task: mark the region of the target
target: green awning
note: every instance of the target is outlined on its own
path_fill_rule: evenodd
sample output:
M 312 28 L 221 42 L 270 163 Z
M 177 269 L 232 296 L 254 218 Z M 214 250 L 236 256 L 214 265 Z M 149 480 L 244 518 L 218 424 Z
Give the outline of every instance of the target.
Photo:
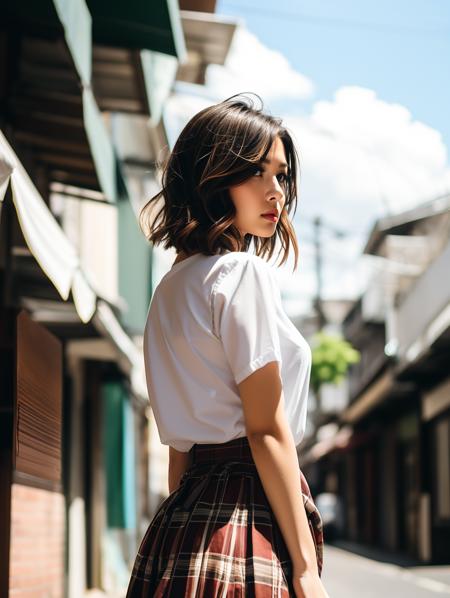
M 38 161 L 44 162 L 51 181 L 102 191 L 108 202 L 115 202 L 121 197 L 127 197 L 126 185 L 104 120 L 91 89 L 92 43 L 91 35 L 92 19 L 84 0 L 48 0 L 37 3 L 32 0 L 25 0 L 19 3 L 7 0 L 2 17 L 10 30 L 19 32 L 21 39 L 20 51 L 17 57 L 18 66 L 13 91 L 10 95 L 11 106 L 10 110 L 15 122 L 15 134 L 22 147 L 28 147 Z M 65 40 L 66 48 L 61 48 L 61 37 Z
M 2 5 L 2 19 L 7 23 L 17 24 L 21 32 L 33 35 L 39 34 L 47 37 L 47 33 L 53 36 L 55 32 L 61 31 L 61 26 L 75 66 L 81 80 L 88 84 L 91 79 L 91 65 L 92 61 L 91 52 L 92 45 L 91 40 L 92 23 L 90 13 L 84 0 L 47 0 L 39 2 L 32 0 L 6 0 Z
M 86 0 L 93 19 L 93 42 L 111 46 L 139 49 L 148 49 L 175 56 L 181 61 L 185 60 L 186 50 L 178 6 L 176 0 L 129 0 L 125 2 L 121 0 L 111 0 L 107 3 L 103 0 Z
M 90 84 L 91 78 L 92 50 L 92 42 L 91 38 L 92 26 L 91 16 L 84 0 L 53 0 L 59 18 L 64 28 L 65 38 L 81 80 L 86 84 Z
M 119 198 L 127 197 L 126 184 L 122 173 L 120 164 L 92 92 L 90 88 L 85 88 L 83 91 L 83 107 L 84 125 L 91 151 L 100 185 L 108 201 L 113 202 L 117 202 Z

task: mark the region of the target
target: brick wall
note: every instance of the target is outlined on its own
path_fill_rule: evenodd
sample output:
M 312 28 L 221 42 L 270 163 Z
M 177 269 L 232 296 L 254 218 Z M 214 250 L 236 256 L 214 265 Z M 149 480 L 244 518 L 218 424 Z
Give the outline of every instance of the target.
M 11 499 L 11 534 L 10 557 L 10 598 L 62 598 L 64 594 L 65 530 L 65 508 L 64 495 L 46 490 L 17 484 L 13 484 Z

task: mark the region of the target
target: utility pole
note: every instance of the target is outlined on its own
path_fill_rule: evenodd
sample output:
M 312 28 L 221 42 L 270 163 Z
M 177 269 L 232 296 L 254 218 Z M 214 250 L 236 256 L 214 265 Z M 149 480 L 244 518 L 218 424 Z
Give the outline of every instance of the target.
M 326 326 L 327 320 L 323 308 L 323 241 L 322 236 L 324 229 L 330 232 L 337 238 L 344 238 L 348 234 L 327 224 L 325 224 L 320 216 L 316 216 L 313 220 L 313 239 L 315 263 L 316 291 L 313 303 L 315 309 L 317 325 L 317 331 L 319 332 Z M 316 394 L 316 405 L 315 414 L 313 420 L 317 431 L 321 424 L 322 420 L 322 398 L 320 389 Z
M 322 294 L 322 245 L 321 236 L 323 223 L 320 216 L 314 218 L 313 222 L 314 228 L 313 239 L 314 243 L 315 257 L 316 292 L 314 303 L 317 319 L 317 328 L 319 332 L 326 324 L 326 319 L 323 311 Z

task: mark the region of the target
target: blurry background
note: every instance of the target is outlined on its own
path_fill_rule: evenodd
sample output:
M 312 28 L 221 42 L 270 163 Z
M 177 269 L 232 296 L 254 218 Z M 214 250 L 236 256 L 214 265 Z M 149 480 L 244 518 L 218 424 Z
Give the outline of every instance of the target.
M 137 224 L 138 211 L 159 188 L 159 163 L 165 158 L 187 120 L 200 109 L 241 91 L 260 94 L 266 110 L 282 118 L 296 140 L 301 160 L 300 197 L 294 220 L 300 247 L 300 264 L 293 274 L 293 260 L 275 270 L 286 311 L 314 350 L 307 434 L 298 448 L 299 458 L 325 522 L 325 584 L 331 596 L 426 596 L 450 594 L 450 245 L 449 86 L 450 6 L 444 0 L 359 2 L 263 1 L 166 0 L 117 2 L 44 0 L 3 3 L 0 24 L 0 278 L 0 595 L 74 598 L 94 593 L 124 596 L 135 554 L 154 512 L 167 495 L 168 447 L 161 445 L 148 401 L 142 358 L 142 334 L 152 292 L 175 258 L 174 252 L 148 245 Z

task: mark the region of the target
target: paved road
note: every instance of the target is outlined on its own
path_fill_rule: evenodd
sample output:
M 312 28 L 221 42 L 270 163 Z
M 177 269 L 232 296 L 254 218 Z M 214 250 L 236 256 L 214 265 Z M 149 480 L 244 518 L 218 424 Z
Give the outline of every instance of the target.
M 440 598 L 444 596 L 450 597 L 450 582 L 449 567 L 404 567 L 389 563 L 374 560 L 335 546 L 325 545 L 324 558 L 323 582 L 331 598 Z

